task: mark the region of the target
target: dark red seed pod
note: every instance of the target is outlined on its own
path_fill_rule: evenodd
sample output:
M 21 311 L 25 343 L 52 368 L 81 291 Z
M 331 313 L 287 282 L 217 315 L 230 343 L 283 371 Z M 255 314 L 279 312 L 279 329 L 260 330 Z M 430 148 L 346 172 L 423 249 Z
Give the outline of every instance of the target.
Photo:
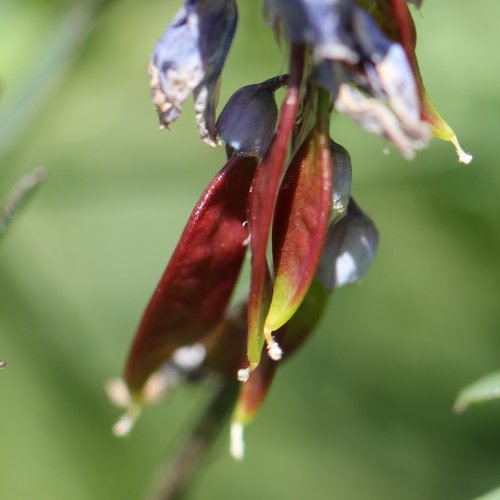
M 250 157 L 233 157 L 228 163 L 214 178 L 196 205 L 167 267 L 146 309 L 128 357 L 125 373 L 125 380 L 134 399 L 141 401 L 141 391 L 149 376 L 159 368 L 172 354 L 179 347 L 199 341 L 209 334 L 222 319 L 240 271 L 246 249 L 245 241 L 248 237 L 248 230 L 245 226 L 248 193 L 256 169 L 257 159 Z

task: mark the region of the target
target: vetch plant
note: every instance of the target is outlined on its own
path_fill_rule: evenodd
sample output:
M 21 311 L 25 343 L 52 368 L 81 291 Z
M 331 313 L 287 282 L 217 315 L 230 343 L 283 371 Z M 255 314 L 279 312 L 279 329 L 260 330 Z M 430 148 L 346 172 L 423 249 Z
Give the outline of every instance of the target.
M 462 150 L 454 132 L 441 117 L 427 95 L 415 56 L 416 32 L 407 3 L 420 7 L 420 1 L 390 0 L 265 0 L 265 17 L 278 36 L 284 38 L 289 55 L 289 73 L 245 86 L 235 92 L 217 118 L 216 112 L 221 72 L 236 30 L 237 10 L 235 0 L 186 0 L 154 50 L 150 66 L 151 92 L 162 127 L 167 127 L 180 116 L 183 104 L 192 94 L 201 138 L 212 147 L 225 143 L 228 159 L 226 165 L 216 174 L 196 204 L 173 255 L 145 311 L 127 359 L 123 380 L 111 382 L 107 390 L 114 401 L 127 409 L 113 430 L 119 435 L 127 434 L 144 406 L 155 401 L 183 379 L 198 380 L 215 373 L 230 384 L 240 383 L 231 426 L 231 454 L 240 460 L 244 455 L 243 428 L 254 418 L 267 395 L 279 363 L 289 358 L 310 336 L 333 292 L 344 285 L 356 283 L 367 274 L 377 252 L 378 233 L 373 223 L 351 196 L 352 167 L 348 152 L 330 137 L 329 125 L 332 112 L 348 116 L 366 130 L 386 138 L 408 160 L 429 143 L 432 134 L 455 144 L 460 162 L 467 163 L 473 158 Z M 230 303 L 247 251 L 251 256 L 250 288 L 245 302 L 236 305 Z M 287 93 L 279 112 L 274 94 L 282 86 Z M 272 250 L 272 262 L 268 262 L 268 245 Z

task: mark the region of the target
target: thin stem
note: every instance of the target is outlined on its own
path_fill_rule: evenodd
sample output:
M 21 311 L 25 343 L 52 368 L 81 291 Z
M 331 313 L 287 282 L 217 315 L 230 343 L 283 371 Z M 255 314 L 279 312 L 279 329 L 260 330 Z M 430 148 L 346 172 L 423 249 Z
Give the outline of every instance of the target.
M 39 184 L 45 180 L 46 176 L 46 170 L 42 167 L 38 167 L 24 174 L 14 186 L 9 193 L 5 202 L 0 208 L 0 236 L 6 231 L 10 222 L 19 208 L 33 192 Z
M 264 89 L 268 89 L 274 92 L 280 88 L 288 85 L 290 74 L 283 74 L 271 78 L 260 83 L 259 86 Z
M 235 380 L 226 380 L 220 383 L 206 409 L 196 424 L 179 451 L 167 465 L 165 472 L 153 496 L 154 500 L 179 500 L 185 498 L 194 476 L 202 460 L 214 442 L 234 405 L 239 385 Z
M 82 3 L 74 6 L 66 13 L 64 19 L 58 19 L 51 27 L 51 34 L 45 42 L 34 63 L 30 68 L 29 75 L 18 87 L 17 92 L 4 108 L 0 116 L 0 157 L 5 156 L 8 151 L 18 143 L 24 132 L 38 114 L 42 107 L 61 81 L 62 71 L 76 51 L 89 32 L 92 18 L 90 11 L 91 9 Z
M 91 33 L 96 18 L 101 11 L 113 2 L 113 0 L 83 0 L 69 8 L 62 17 L 58 18 L 49 29 L 50 34 L 42 44 L 41 49 L 30 68 L 26 79 L 19 84 L 17 92 L 4 106 L 0 113 L 0 159 L 6 156 L 8 152 L 18 144 L 26 130 L 33 122 L 49 99 L 56 95 L 56 91 L 64 80 L 65 72 L 75 60 L 84 43 Z

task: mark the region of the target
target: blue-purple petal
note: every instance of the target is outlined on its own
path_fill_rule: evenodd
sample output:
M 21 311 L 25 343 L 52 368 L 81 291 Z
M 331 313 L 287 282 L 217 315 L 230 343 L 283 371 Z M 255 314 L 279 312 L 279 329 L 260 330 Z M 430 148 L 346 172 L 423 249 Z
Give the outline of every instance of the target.
M 207 143 L 215 145 L 217 141 L 215 129 L 215 110 L 218 98 L 217 91 L 217 83 L 236 29 L 237 19 L 237 9 L 235 0 L 186 0 L 184 4 L 158 43 L 153 53 L 150 66 L 152 98 L 157 108 L 161 126 L 166 127 L 179 117 L 184 102 L 191 93 L 196 92 L 197 118 L 200 134 Z
M 355 49 L 352 45 L 352 38 L 349 32 L 349 27 L 353 4 L 352 0 L 266 0 L 266 11 L 270 22 L 276 26 L 282 26 L 288 39 L 296 43 L 305 43 L 311 46 L 316 60 L 320 60 L 325 58 L 343 60 L 353 63 L 358 62 L 359 57 Z

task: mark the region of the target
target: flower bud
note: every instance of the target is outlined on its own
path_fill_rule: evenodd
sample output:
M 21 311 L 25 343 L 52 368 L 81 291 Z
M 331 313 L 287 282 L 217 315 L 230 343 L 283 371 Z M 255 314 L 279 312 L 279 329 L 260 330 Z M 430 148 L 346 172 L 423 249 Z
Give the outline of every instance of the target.
M 316 276 L 323 287 L 330 291 L 345 285 L 358 283 L 366 274 L 374 261 L 377 250 L 379 237 L 378 232 L 372 220 L 359 208 L 352 198 L 349 203 L 347 215 L 337 222 L 330 225 L 322 255 Z
M 352 167 L 349 153 L 343 146 L 331 140 L 330 146 L 332 161 L 333 195 L 332 193 L 332 219 L 337 219 L 344 216 L 347 212 L 350 196 L 352 180 Z
M 218 118 L 216 128 L 222 140 L 234 150 L 237 154 L 263 157 L 271 142 L 275 131 L 278 114 L 278 110 L 273 92 L 286 83 L 287 76 L 283 75 L 258 84 L 244 86 L 235 92 L 231 97 Z

